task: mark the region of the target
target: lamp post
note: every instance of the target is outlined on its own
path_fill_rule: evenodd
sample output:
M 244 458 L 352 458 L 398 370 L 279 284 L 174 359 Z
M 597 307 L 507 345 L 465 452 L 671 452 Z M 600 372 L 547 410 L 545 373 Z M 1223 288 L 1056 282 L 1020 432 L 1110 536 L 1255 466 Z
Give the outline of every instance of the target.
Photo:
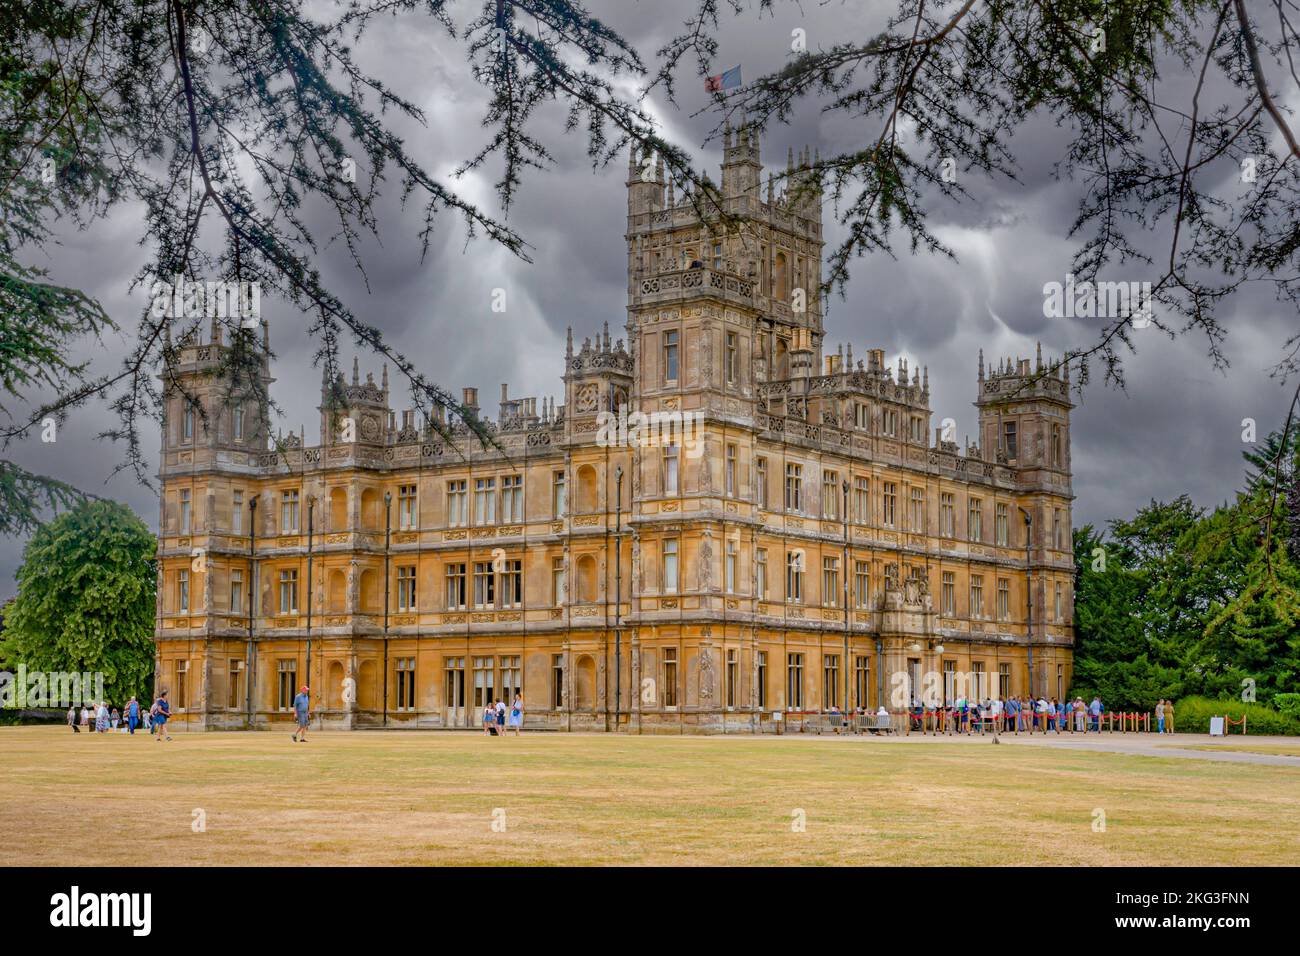
M 619 731 L 621 718 L 621 493 L 623 474 L 622 466 L 615 467 L 616 488 L 616 517 L 615 534 L 616 556 L 615 619 L 615 716 L 614 731 Z
M 1025 527 L 1026 580 L 1027 592 L 1027 643 L 1029 682 L 1029 696 L 1034 700 L 1034 677 L 1032 648 L 1033 644 L 1032 587 L 1031 553 L 1032 541 L 1032 514 L 1022 506 L 1018 506 L 1024 517 Z
M 390 575 L 391 507 L 392 496 L 390 491 L 386 491 L 384 496 L 385 510 L 384 592 L 383 643 L 383 664 L 384 668 L 383 691 L 383 725 L 387 726 L 388 708 L 388 687 L 389 653 L 388 633 L 389 629 Z

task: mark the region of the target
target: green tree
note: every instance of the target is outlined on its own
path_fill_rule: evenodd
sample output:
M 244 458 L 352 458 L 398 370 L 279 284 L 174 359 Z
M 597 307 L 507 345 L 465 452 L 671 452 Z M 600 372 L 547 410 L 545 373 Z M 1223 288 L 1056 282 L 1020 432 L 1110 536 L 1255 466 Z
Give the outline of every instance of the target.
M 105 691 L 111 701 L 122 702 L 131 694 L 147 701 L 152 690 L 156 572 L 154 556 L 157 541 L 147 526 L 124 505 L 104 500 L 82 503 L 37 528 L 25 548 L 23 563 L 18 572 L 19 592 L 4 614 L 4 640 L 0 655 L 11 667 L 21 662 L 30 670 L 90 672 L 103 671 Z

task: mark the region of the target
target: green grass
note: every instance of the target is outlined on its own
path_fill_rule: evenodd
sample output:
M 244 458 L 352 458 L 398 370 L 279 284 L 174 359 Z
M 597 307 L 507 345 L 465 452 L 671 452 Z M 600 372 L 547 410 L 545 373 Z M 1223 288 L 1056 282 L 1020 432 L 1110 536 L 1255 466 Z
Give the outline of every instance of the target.
M 15 858 L 29 864 L 97 865 L 374 864 L 809 864 L 1278 865 L 1292 863 L 1300 835 L 1300 769 L 1016 745 L 785 737 L 629 737 L 535 734 L 501 740 L 472 733 L 377 732 L 313 734 L 309 745 L 291 744 L 287 732 L 180 734 L 170 744 L 119 735 L 73 735 L 64 728 L 0 728 L 0 831 L 23 840 Z M 206 813 L 206 833 L 191 830 L 197 808 Z M 1094 810 L 1105 811 L 1106 832 L 1093 831 Z M 806 814 L 806 832 L 793 832 L 796 809 Z M 494 810 L 504 811 L 505 832 L 493 832 Z

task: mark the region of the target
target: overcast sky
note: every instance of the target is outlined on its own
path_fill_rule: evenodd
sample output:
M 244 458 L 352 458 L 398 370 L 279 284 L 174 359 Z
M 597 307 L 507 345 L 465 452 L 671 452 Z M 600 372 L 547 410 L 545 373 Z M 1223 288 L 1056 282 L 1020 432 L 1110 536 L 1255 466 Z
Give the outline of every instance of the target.
M 533 263 L 523 263 L 481 237 L 467 244 L 461 226 L 447 214 L 425 260 L 420 259 L 418 205 L 404 210 L 393 195 L 382 204 L 380 241 L 365 248 L 370 291 L 338 248 L 325 249 L 318 262 L 327 284 L 434 378 L 454 391 L 476 385 L 484 408 L 494 415 L 501 382 L 509 382 L 512 396 L 560 396 L 565 329 L 571 324 L 579 342 L 607 321 L 617 337 L 625 326 L 625 160 L 593 171 L 580 134 L 564 135 L 561 109 L 541 115 L 535 132 L 557 156 L 553 169 L 531 172 L 508 220 L 531 243 Z M 936 206 L 932 224 L 959 259 L 909 255 L 904 243 L 895 261 L 883 256 L 858 260 L 844 299 L 831 299 L 825 320 L 828 348 L 849 341 L 860 358 L 872 347 L 929 367 L 934 421 L 955 417 L 958 437 L 975 434 L 976 354 L 1032 356 L 1037 340 L 1050 356 L 1092 342 L 1100 326 L 1096 320 L 1043 318 L 1043 283 L 1063 280 L 1076 243 L 1065 235 L 1078 206 L 1076 186 L 1051 174 L 1067 145 L 1066 131 L 1045 123 L 1027 128 L 1015 143 L 1021 181 L 966 181 L 976 199 L 958 208 Z M 1170 340 L 1153 327 L 1136 333 L 1139 352 L 1127 359 L 1127 391 L 1091 385 L 1073 416 L 1075 525 L 1129 515 L 1142 504 L 1187 492 L 1202 506 L 1222 502 L 1241 484 L 1242 418 L 1256 419 L 1260 437 L 1281 424 L 1289 396 L 1267 375 L 1296 317 L 1260 288 L 1234 297 L 1223 309 L 1230 370 L 1213 371 L 1198 340 Z M 462 46 L 419 17 L 379 21 L 355 52 L 361 64 L 426 111 L 429 125 L 399 124 L 409 152 L 465 196 L 499 215 L 491 184 L 495 170 L 451 182 L 451 171 L 479 148 L 487 134 L 478 124 L 486 97 L 469 75 Z M 114 369 L 132 342 L 144 292 L 128 295 L 128 280 L 145 260 L 140 209 L 125 206 L 84 232 L 67 232 L 49 260 L 53 280 L 76 285 L 97 297 L 124 326 L 123 335 L 80 350 L 98 372 Z M 891 3 L 779 5 L 776 16 L 724 18 L 718 71 L 740 63 L 747 81 L 782 64 L 790 52 L 791 29 L 804 27 L 810 48 L 869 35 Z M 115 421 L 101 404 L 76 412 L 52 445 L 35 438 L 10 451 L 19 464 L 123 501 L 156 528 L 158 499 L 128 473 L 111 476 L 121 451 L 92 437 Z M 283 430 L 307 424 L 309 442 L 316 442 L 320 373 L 312 366 L 305 317 L 263 300 L 276 359 L 274 393 L 284 409 Z M 676 32 L 693 2 L 592 0 L 591 9 L 629 39 L 647 61 Z M 818 146 L 823 156 L 861 144 L 863 123 L 825 117 L 810 102 L 790 125 L 770 130 L 761 147 L 765 166 L 784 166 L 787 147 Z M 708 102 L 697 78 L 683 74 L 679 88 L 680 111 L 655 98 L 650 104 L 673 140 L 691 149 L 717 180 L 720 146 L 700 147 L 712 121 L 689 115 Z M 0 600 L 13 594 L 23 541 L 0 538 Z M 507 289 L 506 314 L 491 312 L 492 289 Z M 478 4 L 457 4 L 452 14 L 460 25 L 479 10 Z M 828 247 L 842 235 L 826 210 Z M 336 231 L 323 213 L 314 218 L 323 237 Z M 362 354 L 361 367 L 379 377 L 379 362 Z M 410 404 L 396 388 L 395 406 Z

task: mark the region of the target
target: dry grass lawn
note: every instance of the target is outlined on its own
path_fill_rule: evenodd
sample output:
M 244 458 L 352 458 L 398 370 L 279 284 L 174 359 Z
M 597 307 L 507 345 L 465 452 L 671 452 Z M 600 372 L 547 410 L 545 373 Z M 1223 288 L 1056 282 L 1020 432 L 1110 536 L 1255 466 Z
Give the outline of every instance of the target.
M 314 733 L 308 745 L 292 744 L 287 732 L 178 734 L 171 744 L 120 735 L 74 735 L 62 727 L 0 728 L 0 824 L 15 862 L 40 865 L 427 864 L 1039 864 L 1054 865 L 1292 864 L 1300 836 L 1300 769 L 1014 745 L 905 744 L 871 739 L 736 737 L 616 737 L 540 733 L 502 740 L 473 733 L 392 732 Z M 206 832 L 193 832 L 196 809 L 206 815 Z M 1105 832 L 1092 828 L 1097 808 L 1105 813 Z M 806 831 L 793 830 L 798 809 L 806 813 Z

